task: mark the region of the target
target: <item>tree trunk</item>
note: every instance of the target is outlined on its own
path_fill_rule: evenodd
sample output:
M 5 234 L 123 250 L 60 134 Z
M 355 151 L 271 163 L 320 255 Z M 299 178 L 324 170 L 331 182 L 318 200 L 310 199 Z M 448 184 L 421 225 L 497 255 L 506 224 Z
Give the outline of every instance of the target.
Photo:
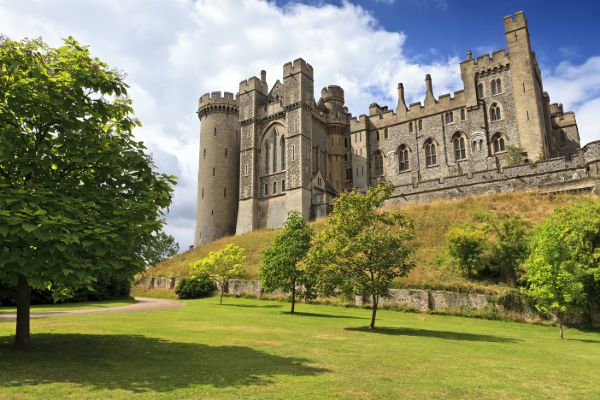
M 28 284 L 27 279 L 24 275 L 18 274 L 17 293 L 17 314 L 16 327 L 15 346 L 20 349 L 27 349 L 30 344 L 30 299 L 31 289 Z
M 295 306 L 296 290 L 295 286 L 296 282 L 297 281 L 293 280 L 292 285 L 291 304 L 291 313 L 293 314 L 295 311 Z
M 563 324 L 562 318 L 559 318 L 560 337 L 562 339 L 564 339 L 564 335 Z
M 222 305 L 224 292 L 224 282 L 223 282 L 221 283 L 220 284 L 220 303 L 218 304 Z
M 370 327 L 371 330 L 375 329 L 375 323 L 377 310 L 378 302 L 378 296 L 374 294 L 372 296 L 372 313 Z

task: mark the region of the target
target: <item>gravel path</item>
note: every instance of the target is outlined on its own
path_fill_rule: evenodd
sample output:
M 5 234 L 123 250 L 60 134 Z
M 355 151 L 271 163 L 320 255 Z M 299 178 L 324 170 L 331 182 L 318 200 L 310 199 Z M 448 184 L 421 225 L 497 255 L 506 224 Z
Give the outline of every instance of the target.
M 121 313 L 141 311 L 147 311 L 164 309 L 182 307 L 186 304 L 182 302 L 173 300 L 139 297 L 135 297 L 136 303 L 123 306 L 104 308 L 95 308 L 76 310 L 55 311 L 31 312 L 31 318 L 42 318 L 46 317 L 75 315 L 92 314 L 98 314 Z M 16 320 L 16 314 L 0 314 L 0 321 Z

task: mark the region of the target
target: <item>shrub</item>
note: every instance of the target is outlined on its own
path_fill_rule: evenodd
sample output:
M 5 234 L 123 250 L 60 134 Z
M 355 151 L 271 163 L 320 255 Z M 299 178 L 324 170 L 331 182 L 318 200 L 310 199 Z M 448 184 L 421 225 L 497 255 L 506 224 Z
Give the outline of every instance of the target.
M 179 298 L 184 299 L 202 298 L 210 296 L 215 289 L 215 284 L 208 274 L 200 274 L 192 277 L 186 277 L 181 280 L 177 286 L 175 291 Z

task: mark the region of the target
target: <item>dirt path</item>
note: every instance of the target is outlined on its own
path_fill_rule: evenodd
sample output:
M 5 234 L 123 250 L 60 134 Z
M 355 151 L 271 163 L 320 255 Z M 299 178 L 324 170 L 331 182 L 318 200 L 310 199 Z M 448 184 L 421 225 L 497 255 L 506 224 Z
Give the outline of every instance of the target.
M 93 314 L 98 314 L 121 313 L 141 311 L 147 311 L 164 309 L 182 307 L 186 304 L 182 302 L 173 300 L 149 298 L 139 297 L 135 297 L 136 303 L 123 306 L 105 308 L 57 311 L 49 311 L 31 312 L 31 318 L 42 318 L 46 317 L 74 315 Z M 16 314 L 0 314 L 0 321 L 16 320 Z

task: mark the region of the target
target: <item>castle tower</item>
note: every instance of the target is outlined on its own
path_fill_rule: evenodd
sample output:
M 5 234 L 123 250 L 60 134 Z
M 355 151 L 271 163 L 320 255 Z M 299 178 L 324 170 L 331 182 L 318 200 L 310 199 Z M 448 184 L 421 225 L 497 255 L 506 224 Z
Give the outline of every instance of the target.
M 341 193 L 345 186 L 345 180 L 344 139 L 348 130 L 349 125 L 347 112 L 344 109 L 344 92 L 342 87 L 331 85 L 322 89 L 321 96 L 324 105 L 327 111 L 327 126 L 326 131 L 328 163 L 327 170 L 327 178 L 336 190 Z
M 197 246 L 217 239 L 221 237 L 234 234 L 236 226 L 239 188 L 239 154 L 240 145 L 239 136 L 238 101 L 232 93 L 214 92 L 200 96 L 198 114 L 200 121 L 200 147 L 195 238 L 194 245 Z
M 547 129 L 545 121 L 543 106 L 544 102 L 540 70 L 531 47 L 530 38 L 526 19 L 523 11 L 504 17 L 504 27 L 509 56 L 511 61 L 510 65 L 513 97 L 516 111 L 516 118 L 519 134 L 520 144 L 527 152 L 529 159 L 535 160 L 549 156 L 549 148 L 547 140 Z

